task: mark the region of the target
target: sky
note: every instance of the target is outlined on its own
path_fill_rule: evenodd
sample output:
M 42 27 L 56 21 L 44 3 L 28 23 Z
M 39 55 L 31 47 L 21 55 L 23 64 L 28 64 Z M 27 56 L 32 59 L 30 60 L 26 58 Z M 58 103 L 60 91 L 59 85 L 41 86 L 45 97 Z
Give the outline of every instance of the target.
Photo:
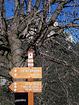
M 59 16 L 57 20 L 60 22 L 61 25 L 62 23 L 65 24 L 68 22 L 72 22 L 74 18 L 75 17 L 72 17 L 73 12 L 74 14 L 74 8 L 73 7 L 69 7 L 64 9 L 63 10 Z M 5 4 L 6 14 L 6 18 L 11 18 L 14 14 L 14 0 L 5 0 Z M 79 41 L 79 36 L 78 32 L 79 34 L 79 29 L 70 28 L 66 30 L 65 31 L 73 35 L 73 37 L 75 41 L 75 42 Z M 51 6 L 49 10 L 48 21 L 50 19 L 51 13 L 53 13 L 55 10 L 57 6 L 57 4 L 55 4 Z M 78 16 L 77 15 L 79 16 L 79 14 L 78 10 L 79 8 L 76 8 L 77 9 L 74 16 Z M 34 5 L 36 0 L 32 0 L 32 4 Z M 42 8 L 41 4 L 40 6 L 40 10 Z M 78 0 L 76 0 L 76 1 L 77 1 Z M 71 12 L 71 10 L 72 10 L 72 11 Z M 51 12 L 50 13 L 50 11 L 51 11 Z M 65 22 L 65 20 L 66 20 L 66 21 Z
M 14 0 L 5 0 L 5 3 L 6 15 L 7 18 L 12 17 L 14 14 Z M 34 5 L 35 4 L 35 0 L 32 0 L 32 4 Z
M 5 0 L 5 6 L 6 10 L 5 8 L 6 12 L 6 17 L 8 18 L 13 16 L 14 14 L 14 4 L 13 0 Z
M 6 16 L 7 18 L 10 17 L 14 15 L 14 0 L 5 0 Z M 52 11 L 53 12 L 56 9 L 56 4 L 50 7 L 50 11 Z M 32 0 L 32 3 L 34 6 L 36 0 Z M 40 8 L 41 8 L 41 5 L 40 5 Z M 52 10 L 54 10 L 52 11 Z

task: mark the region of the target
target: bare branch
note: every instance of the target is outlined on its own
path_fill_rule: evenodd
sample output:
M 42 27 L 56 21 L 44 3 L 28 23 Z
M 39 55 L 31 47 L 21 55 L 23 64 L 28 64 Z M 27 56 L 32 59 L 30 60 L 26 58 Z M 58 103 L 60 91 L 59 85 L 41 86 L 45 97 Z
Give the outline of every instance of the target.
M 40 5 L 41 0 L 36 0 L 35 6 L 34 6 L 38 11 L 38 9 Z
M 24 15 L 24 0 L 22 0 L 20 3 L 20 14 L 23 15 Z
M 32 1 L 30 0 L 28 0 L 28 10 L 27 8 L 28 13 L 30 13 L 32 8 Z
M 1 0 L 0 3 L 1 7 L 0 8 L 1 8 L 0 10 L 0 14 L 4 19 L 5 17 L 5 13 L 4 4 L 4 0 Z
M 79 24 L 74 23 L 70 23 L 65 25 L 60 26 L 62 29 L 71 27 L 75 28 L 79 28 Z
M 70 23 L 65 26 L 67 27 L 78 27 L 79 29 L 79 24 L 71 23 Z
M 43 15 L 44 13 L 44 21 L 46 19 L 47 15 L 48 12 L 51 5 L 57 1 L 55 0 L 47 0 L 49 1 L 43 0 L 44 2 L 43 11 L 44 9 Z
M 52 23 L 56 21 L 56 19 L 62 10 L 65 4 L 67 4 L 67 1 L 64 0 L 60 3 L 59 3 L 57 8 L 53 14 L 51 18 L 51 21 Z
M 68 61 L 58 59 L 51 56 L 45 53 L 40 52 L 41 55 L 48 57 L 49 60 L 55 62 L 55 63 L 63 65 L 69 67 L 74 71 L 79 74 L 79 71 L 76 69 L 78 68 L 76 68 L 72 65 L 68 63 L 66 62 Z

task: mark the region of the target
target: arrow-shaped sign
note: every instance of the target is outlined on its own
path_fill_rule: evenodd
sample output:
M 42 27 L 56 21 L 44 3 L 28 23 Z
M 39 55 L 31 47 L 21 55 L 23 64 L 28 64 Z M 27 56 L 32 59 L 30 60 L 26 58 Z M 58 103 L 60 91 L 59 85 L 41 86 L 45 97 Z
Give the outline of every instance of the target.
M 17 79 L 24 78 L 22 79 L 35 78 L 42 78 L 42 67 L 19 67 L 21 68 L 15 67 L 17 68 L 13 68 L 9 73 L 13 78 Z
M 37 93 L 38 92 L 42 92 L 42 82 L 40 80 L 39 82 L 37 81 L 35 82 L 15 82 L 13 83 L 9 86 L 10 90 L 11 90 L 16 93 L 20 93 L 23 92 L 21 93 L 26 92 L 33 92 Z

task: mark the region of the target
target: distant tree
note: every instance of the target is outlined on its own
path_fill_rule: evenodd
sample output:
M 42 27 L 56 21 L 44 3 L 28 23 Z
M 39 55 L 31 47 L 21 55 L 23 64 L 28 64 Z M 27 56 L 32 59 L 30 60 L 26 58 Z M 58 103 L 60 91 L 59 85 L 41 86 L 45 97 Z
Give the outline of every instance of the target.
M 79 5 L 78 0 L 36 0 L 35 4 L 33 7 L 31 0 L 15 0 L 15 9 L 13 18 L 7 20 L 5 15 L 6 11 L 4 5 L 5 0 L 0 0 L 0 75 L 11 81 L 11 78 L 8 73 L 14 67 L 20 67 L 27 66 L 27 53 L 28 49 L 32 47 L 34 49 L 35 53 L 35 66 L 42 66 L 43 68 L 43 80 L 44 90 L 42 93 L 41 97 L 37 96 L 35 103 L 36 101 L 36 105 L 38 104 L 37 101 L 38 102 L 42 105 L 62 105 L 78 105 L 78 99 L 76 98 L 76 94 L 78 98 L 77 90 L 76 86 L 79 86 L 77 82 L 78 82 L 79 75 L 78 66 L 76 65 L 76 61 L 78 64 L 79 52 L 75 50 L 75 44 L 70 42 L 66 40 L 67 36 L 64 32 L 64 30 L 72 27 L 73 28 L 79 28 L 79 23 L 78 25 L 79 18 L 75 16 L 76 15 L 76 9 Z M 64 13 L 69 16 L 73 15 L 72 16 L 71 18 L 68 22 L 68 18 L 64 18 L 65 22 L 65 24 L 63 20 L 62 22 L 63 18 L 62 16 L 61 25 L 60 23 L 59 16 L 63 13 Z M 49 15 L 50 10 L 50 6 L 51 6 L 55 4 L 57 6 L 55 10 L 55 11 L 52 12 L 50 18 Z M 67 12 L 65 12 L 65 8 L 70 8 L 75 7 L 74 11 L 70 10 L 72 11 L 69 12 L 73 14 L 67 14 Z M 24 11 L 24 4 L 26 4 L 26 11 Z M 12 104 L 10 102 L 8 99 L 8 103 Z M 7 105 L 4 103 L 0 103 L 4 105 L 4 104 Z

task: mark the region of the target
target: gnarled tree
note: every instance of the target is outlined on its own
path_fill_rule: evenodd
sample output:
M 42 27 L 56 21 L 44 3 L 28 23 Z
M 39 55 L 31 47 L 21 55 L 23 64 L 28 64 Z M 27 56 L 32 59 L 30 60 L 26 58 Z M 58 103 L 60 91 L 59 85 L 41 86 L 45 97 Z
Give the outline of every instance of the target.
M 35 52 L 35 66 L 42 66 L 43 68 L 43 90 L 42 95 L 38 96 L 37 94 L 36 96 L 35 105 L 39 104 L 44 105 L 72 105 L 78 105 L 79 102 L 77 98 L 78 98 L 77 89 L 75 86 L 79 87 L 78 83 L 79 73 L 78 69 L 78 65 L 77 66 L 76 63 L 78 64 L 79 55 L 79 53 L 75 48 L 75 44 L 70 42 L 68 39 L 68 35 L 64 32 L 66 29 L 75 28 L 79 29 L 79 17 L 77 13 L 76 12 L 79 5 L 78 0 L 36 0 L 35 5 L 33 5 L 31 0 L 15 0 L 14 16 L 10 19 L 6 19 L 6 12 L 4 4 L 5 0 L 0 0 L 0 75 L 6 78 L 11 82 L 11 78 L 8 73 L 14 67 L 20 67 L 27 66 L 27 52 L 29 48 L 33 48 Z M 71 7 L 70 13 L 72 13 L 73 14 L 68 14 L 65 9 L 69 10 L 67 9 Z M 13 104 L 8 99 L 8 104 Z M 26 6 L 26 12 L 24 9 L 25 4 Z M 54 4 L 56 9 L 53 10 L 53 8 Z M 1 105 L 6 105 L 6 104 L 2 102 Z M 74 8 L 74 12 L 73 10 L 72 8 Z M 65 14 L 65 16 L 62 15 Z M 71 19 L 68 18 L 71 17 Z M 51 11 L 50 9 L 51 6 Z

